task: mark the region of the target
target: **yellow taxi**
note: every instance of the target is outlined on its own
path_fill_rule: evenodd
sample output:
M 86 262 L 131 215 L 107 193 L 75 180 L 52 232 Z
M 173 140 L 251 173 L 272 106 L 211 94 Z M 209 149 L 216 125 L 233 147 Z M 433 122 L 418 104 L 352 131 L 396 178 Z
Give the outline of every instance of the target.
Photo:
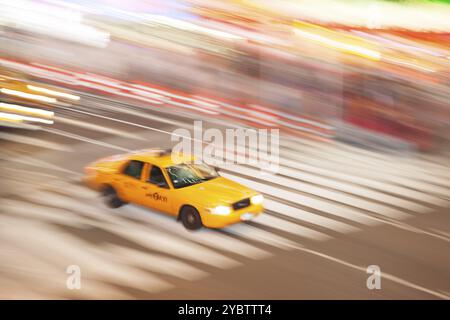
M 263 211 L 263 196 L 257 192 L 242 185 L 220 176 L 216 169 L 204 163 L 196 161 L 194 157 L 180 154 L 173 158 L 171 150 L 151 149 L 147 149 L 129 153 L 107 157 L 90 164 L 85 169 L 85 181 L 89 187 L 101 192 L 105 202 L 109 207 L 117 208 L 127 203 L 133 203 L 154 209 L 177 217 L 187 229 L 194 230 L 203 226 L 211 228 L 221 228 L 231 224 L 252 219 Z

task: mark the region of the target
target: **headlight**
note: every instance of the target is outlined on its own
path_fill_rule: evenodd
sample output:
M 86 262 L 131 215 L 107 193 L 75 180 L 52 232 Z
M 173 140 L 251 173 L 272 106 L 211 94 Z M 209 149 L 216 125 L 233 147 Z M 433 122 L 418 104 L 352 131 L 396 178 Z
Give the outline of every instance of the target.
M 257 205 L 262 203 L 264 198 L 263 199 L 263 195 L 259 194 L 260 195 L 256 195 L 252 197 L 251 196 L 251 200 L 250 198 L 252 204 Z
M 218 206 L 209 210 L 211 210 L 211 213 L 218 215 L 227 215 L 231 213 L 231 208 L 227 206 Z

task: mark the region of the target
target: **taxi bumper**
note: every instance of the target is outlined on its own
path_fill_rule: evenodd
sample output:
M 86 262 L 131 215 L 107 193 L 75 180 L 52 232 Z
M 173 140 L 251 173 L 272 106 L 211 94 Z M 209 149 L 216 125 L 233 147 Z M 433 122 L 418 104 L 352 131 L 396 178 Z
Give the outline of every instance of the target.
M 239 222 L 251 220 L 256 217 L 263 212 L 263 205 L 251 205 L 247 207 L 239 210 L 233 210 L 230 214 L 226 215 L 219 215 L 213 214 L 207 210 L 204 210 L 201 214 L 202 222 L 205 227 L 212 228 L 222 228 Z

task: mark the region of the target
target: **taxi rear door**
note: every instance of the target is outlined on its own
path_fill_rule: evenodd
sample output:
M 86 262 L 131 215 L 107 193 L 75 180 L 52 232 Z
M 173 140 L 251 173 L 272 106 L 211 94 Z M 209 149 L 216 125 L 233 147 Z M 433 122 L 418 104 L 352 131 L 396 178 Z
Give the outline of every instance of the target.
M 130 160 L 123 168 L 121 173 L 114 180 L 114 184 L 118 192 L 121 199 L 128 202 L 139 202 L 139 194 L 142 176 L 144 169 L 145 163 L 141 161 L 135 160 Z

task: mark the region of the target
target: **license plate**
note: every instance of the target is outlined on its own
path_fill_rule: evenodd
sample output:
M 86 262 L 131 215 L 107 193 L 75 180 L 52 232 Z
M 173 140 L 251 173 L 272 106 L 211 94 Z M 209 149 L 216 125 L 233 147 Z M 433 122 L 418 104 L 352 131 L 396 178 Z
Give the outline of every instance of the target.
M 250 213 L 246 213 L 242 215 L 241 215 L 240 219 L 243 221 L 247 221 L 252 219 L 254 216 L 254 214 Z

